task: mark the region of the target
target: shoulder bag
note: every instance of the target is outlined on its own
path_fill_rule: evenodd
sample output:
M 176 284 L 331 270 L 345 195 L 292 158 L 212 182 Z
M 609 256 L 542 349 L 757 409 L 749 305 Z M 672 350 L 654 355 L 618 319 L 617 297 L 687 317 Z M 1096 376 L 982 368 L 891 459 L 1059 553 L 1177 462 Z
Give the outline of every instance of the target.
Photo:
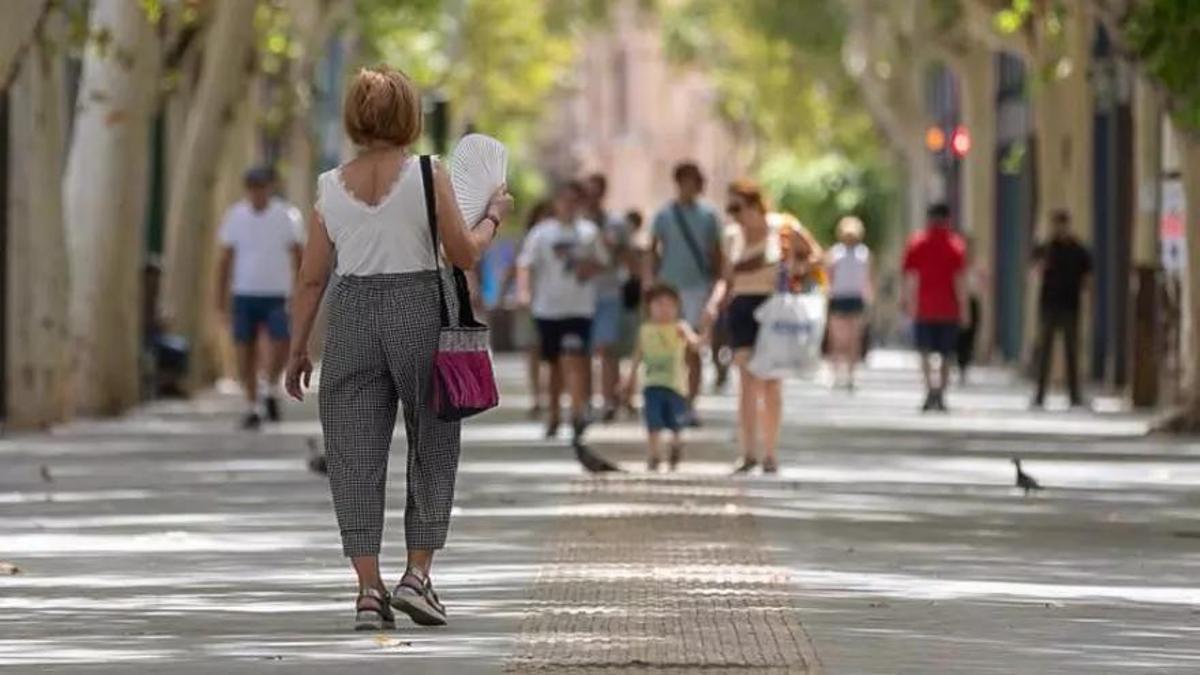
M 429 402 L 439 420 L 451 423 L 498 406 L 499 398 L 490 351 L 490 332 L 486 325 L 477 320 L 472 309 L 466 277 L 462 270 L 454 267 L 452 272 L 458 308 L 457 321 L 451 323 L 440 263 L 439 241 L 431 156 L 423 155 L 419 159 L 437 276 L 441 323 L 438 348 L 435 353 Z

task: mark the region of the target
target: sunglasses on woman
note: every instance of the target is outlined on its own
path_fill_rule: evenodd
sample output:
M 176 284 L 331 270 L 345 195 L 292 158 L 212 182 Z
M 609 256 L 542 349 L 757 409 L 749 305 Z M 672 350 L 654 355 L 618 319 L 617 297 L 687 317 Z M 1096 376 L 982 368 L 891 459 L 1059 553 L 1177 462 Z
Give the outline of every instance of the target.
M 730 203 L 726 209 L 727 214 L 731 216 L 735 216 L 739 214 L 742 209 L 742 205 L 738 203 Z

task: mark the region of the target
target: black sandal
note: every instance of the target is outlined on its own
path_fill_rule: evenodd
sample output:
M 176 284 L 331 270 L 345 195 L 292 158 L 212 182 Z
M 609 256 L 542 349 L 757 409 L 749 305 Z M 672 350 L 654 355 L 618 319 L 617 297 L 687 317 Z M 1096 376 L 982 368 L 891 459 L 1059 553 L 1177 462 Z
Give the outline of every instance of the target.
M 370 587 L 360 589 L 356 602 L 356 610 L 355 631 L 366 631 L 391 630 L 395 628 L 395 619 L 391 604 L 391 600 L 387 592 L 381 589 Z

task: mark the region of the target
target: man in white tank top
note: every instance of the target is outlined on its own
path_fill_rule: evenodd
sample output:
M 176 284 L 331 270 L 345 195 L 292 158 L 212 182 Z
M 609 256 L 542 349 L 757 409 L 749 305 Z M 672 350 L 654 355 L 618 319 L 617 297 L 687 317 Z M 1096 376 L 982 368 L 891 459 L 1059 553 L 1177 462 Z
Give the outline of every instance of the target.
M 275 175 L 271 168 L 254 168 L 245 174 L 246 198 L 233 205 L 227 212 L 219 232 L 221 247 L 218 300 L 220 311 L 229 317 L 236 349 L 239 376 L 245 392 L 247 407 L 242 426 L 247 429 L 258 429 L 262 420 L 258 405 L 258 379 L 259 371 L 257 337 L 263 329 L 271 340 L 267 366 L 267 389 L 264 401 L 266 416 L 272 421 L 279 421 L 280 379 L 289 354 L 290 334 L 287 304 L 299 266 L 302 251 L 303 225 L 298 209 L 274 195 Z

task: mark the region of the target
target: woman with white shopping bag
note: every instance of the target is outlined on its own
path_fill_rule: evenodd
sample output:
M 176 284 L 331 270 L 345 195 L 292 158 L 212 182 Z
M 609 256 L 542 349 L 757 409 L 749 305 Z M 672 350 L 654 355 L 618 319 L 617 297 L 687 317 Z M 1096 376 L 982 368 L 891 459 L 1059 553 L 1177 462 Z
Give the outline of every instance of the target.
M 761 464 L 764 474 L 775 474 L 778 470 L 777 450 L 782 416 L 782 375 L 818 360 L 824 317 L 824 299 L 792 292 L 819 283 L 822 249 L 812 236 L 791 214 L 770 213 L 760 187 L 750 180 L 740 180 L 730 185 L 727 212 L 737 226 L 728 228 L 724 244 L 724 269 L 705 310 L 708 327 L 724 307 L 729 336 L 739 374 L 738 422 L 739 460 L 733 473 L 746 474 Z M 770 335 L 760 334 L 765 321 Z

